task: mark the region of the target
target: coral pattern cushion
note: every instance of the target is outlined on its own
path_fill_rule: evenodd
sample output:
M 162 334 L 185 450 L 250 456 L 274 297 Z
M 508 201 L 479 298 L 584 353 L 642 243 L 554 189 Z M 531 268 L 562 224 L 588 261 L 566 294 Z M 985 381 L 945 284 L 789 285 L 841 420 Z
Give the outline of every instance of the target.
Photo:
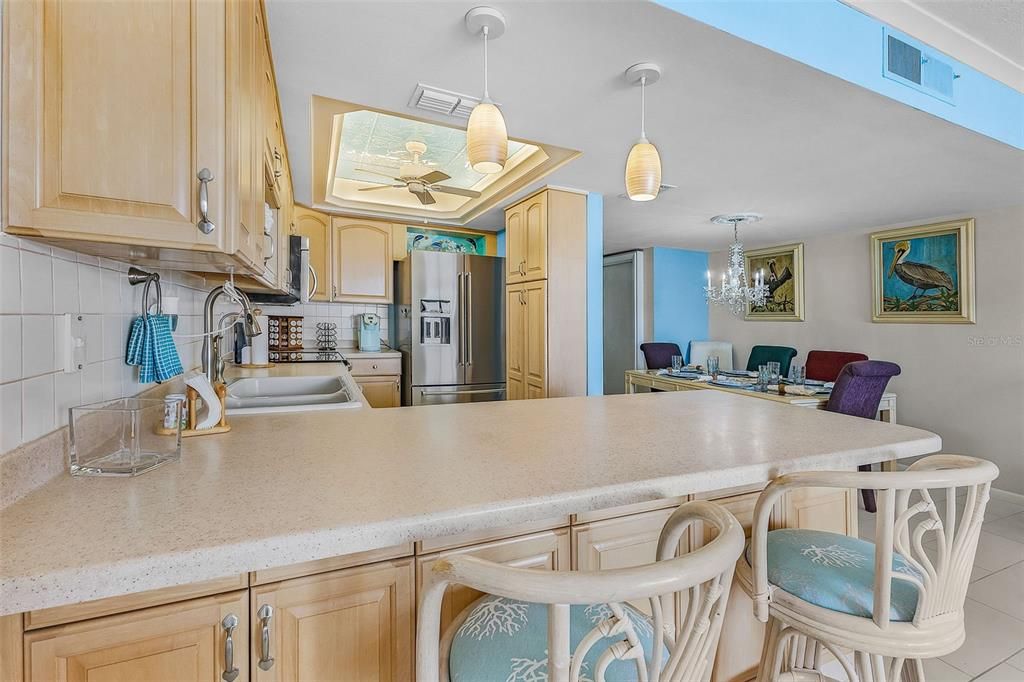
M 468 607 L 469 614 L 454 636 L 449 655 L 449 677 L 451 682 L 534 682 L 548 679 L 548 608 L 546 604 L 529 603 L 491 595 L 485 595 Z M 570 607 L 570 647 L 574 651 L 586 634 L 602 621 L 612 616 L 612 610 L 605 604 L 575 605 Z M 645 615 L 629 606 L 623 605 L 648 657 L 652 654 L 653 623 Z M 608 646 L 625 638 L 622 634 L 600 639 L 584 656 L 581 680 L 594 680 L 598 659 Z M 633 682 L 638 679 L 636 662 L 616 660 L 609 665 L 605 677 L 606 682 Z M 669 653 L 663 649 L 663 666 Z
M 784 591 L 805 601 L 830 610 L 867 618 L 872 617 L 874 577 L 874 544 L 854 537 L 821 531 L 794 529 L 781 529 L 767 533 L 767 573 L 769 583 Z M 895 578 L 892 582 L 890 621 L 903 622 L 912 621 L 917 607 L 918 594 L 914 585 Z M 893 552 L 893 572 L 918 577 L 917 571 L 899 553 Z M 746 560 L 751 561 L 749 545 Z

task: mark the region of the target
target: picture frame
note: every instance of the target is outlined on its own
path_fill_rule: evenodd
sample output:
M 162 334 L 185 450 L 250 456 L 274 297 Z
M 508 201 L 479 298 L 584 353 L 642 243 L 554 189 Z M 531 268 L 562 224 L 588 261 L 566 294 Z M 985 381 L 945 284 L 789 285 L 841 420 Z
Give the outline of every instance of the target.
M 770 290 L 769 298 L 765 306 L 753 306 L 748 302 L 744 319 L 748 320 L 779 321 L 804 321 L 804 280 L 803 243 L 796 243 L 747 251 L 744 257 L 744 265 L 750 285 L 758 272 L 763 271 L 764 282 Z
M 870 235 L 872 271 L 872 323 L 924 323 L 975 324 L 975 283 L 974 218 L 965 219 L 881 231 Z

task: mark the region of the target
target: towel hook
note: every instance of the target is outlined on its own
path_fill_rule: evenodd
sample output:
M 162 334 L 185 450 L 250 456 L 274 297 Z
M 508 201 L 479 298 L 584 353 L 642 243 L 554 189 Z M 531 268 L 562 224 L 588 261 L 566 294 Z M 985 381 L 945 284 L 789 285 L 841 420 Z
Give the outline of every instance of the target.
M 147 272 L 133 266 L 129 268 L 128 275 L 128 281 L 130 285 L 135 286 L 139 284 L 144 284 L 142 300 L 142 314 L 144 318 L 148 313 L 148 306 L 150 286 L 152 283 L 156 283 L 156 315 L 162 315 L 162 293 L 159 274 Z

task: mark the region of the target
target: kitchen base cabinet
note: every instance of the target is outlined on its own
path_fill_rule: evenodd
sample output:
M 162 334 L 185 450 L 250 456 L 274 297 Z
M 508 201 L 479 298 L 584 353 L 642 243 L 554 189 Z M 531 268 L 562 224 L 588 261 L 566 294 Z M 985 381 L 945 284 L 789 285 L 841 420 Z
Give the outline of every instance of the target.
M 259 682 L 342 681 L 379 682 L 404 682 L 413 678 L 415 629 L 414 568 L 412 559 L 404 559 L 344 570 L 252 588 L 252 680 Z
M 458 555 L 469 555 L 519 568 L 530 568 L 565 571 L 570 569 L 570 550 L 569 531 L 566 527 L 554 530 L 460 548 L 417 558 L 417 592 L 421 593 L 426 574 L 436 560 Z M 444 633 L 449 624 L 469 605 L 484 593 L 462 585 L 454 585 L 448 588 L 442 604 L 440 631 Z
M 359 386 L 365 399 L 373 408 L 401 407 L 401 379 L 399 375 L 389 375 L 374 377 L 355 377 L 355 381 Z
M 229 679 L 248 680 L 248 592 L 244 590 L 34 631 L 25 636 L 25 682 L 47 682 L 60 680 L 70 682 L 115 682 L 142 680 L 157 682 L 222 682 Z

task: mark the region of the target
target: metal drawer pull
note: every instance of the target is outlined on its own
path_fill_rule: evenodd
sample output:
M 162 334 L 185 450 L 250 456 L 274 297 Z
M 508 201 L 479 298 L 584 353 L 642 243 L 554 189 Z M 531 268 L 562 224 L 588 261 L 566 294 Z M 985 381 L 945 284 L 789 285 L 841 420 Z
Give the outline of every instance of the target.
M 209 219 L 208 212 L 208 185 L 214 178 L 212 172 L 207 168 L 203 168 L 197 174 L 197 178 L 200 182 L 199 191 L 199 199 L 200 219 L 197 224 L 197 228 L 204 234 L 210 234 L 215 228 L 214 223 Z
M 270 636 L 270 624 L 273 613 L 273 609 L 270 605 L 264 604 L 258 610 L 257 615 L 260 619 L 261 623 L 261 645 L 260 658 L 258 662 L 258 666 L 261 670 L 268 671 L 274 664 L 274 659 L 271 655 Z
M 264 238 L 269 240 L 270 249 L 269 250 L 269 254 L 265 254 L 263 258 L 265 264 L 275 256 L 276 250 L 276 243 L 274 238 L 272 234 L 264 232 Z
M 497 388 L 493 389 L 454 390 L 449 390 L 429 391 L 423 390 L 421 395 L 428 396 L 455 395 L 487 394 L 498 393 L 503 393 L 506 388 Z
M 224 645 L 224 671 L 221 676 L 223 682 L 234 682 L 239 675 L 239 669 L 234 666 L 234 650 L 233 633 L 239 622 L 238 617 L 233 614 L 229 614 L 223 619 L 221 624 L 226 634 Z

